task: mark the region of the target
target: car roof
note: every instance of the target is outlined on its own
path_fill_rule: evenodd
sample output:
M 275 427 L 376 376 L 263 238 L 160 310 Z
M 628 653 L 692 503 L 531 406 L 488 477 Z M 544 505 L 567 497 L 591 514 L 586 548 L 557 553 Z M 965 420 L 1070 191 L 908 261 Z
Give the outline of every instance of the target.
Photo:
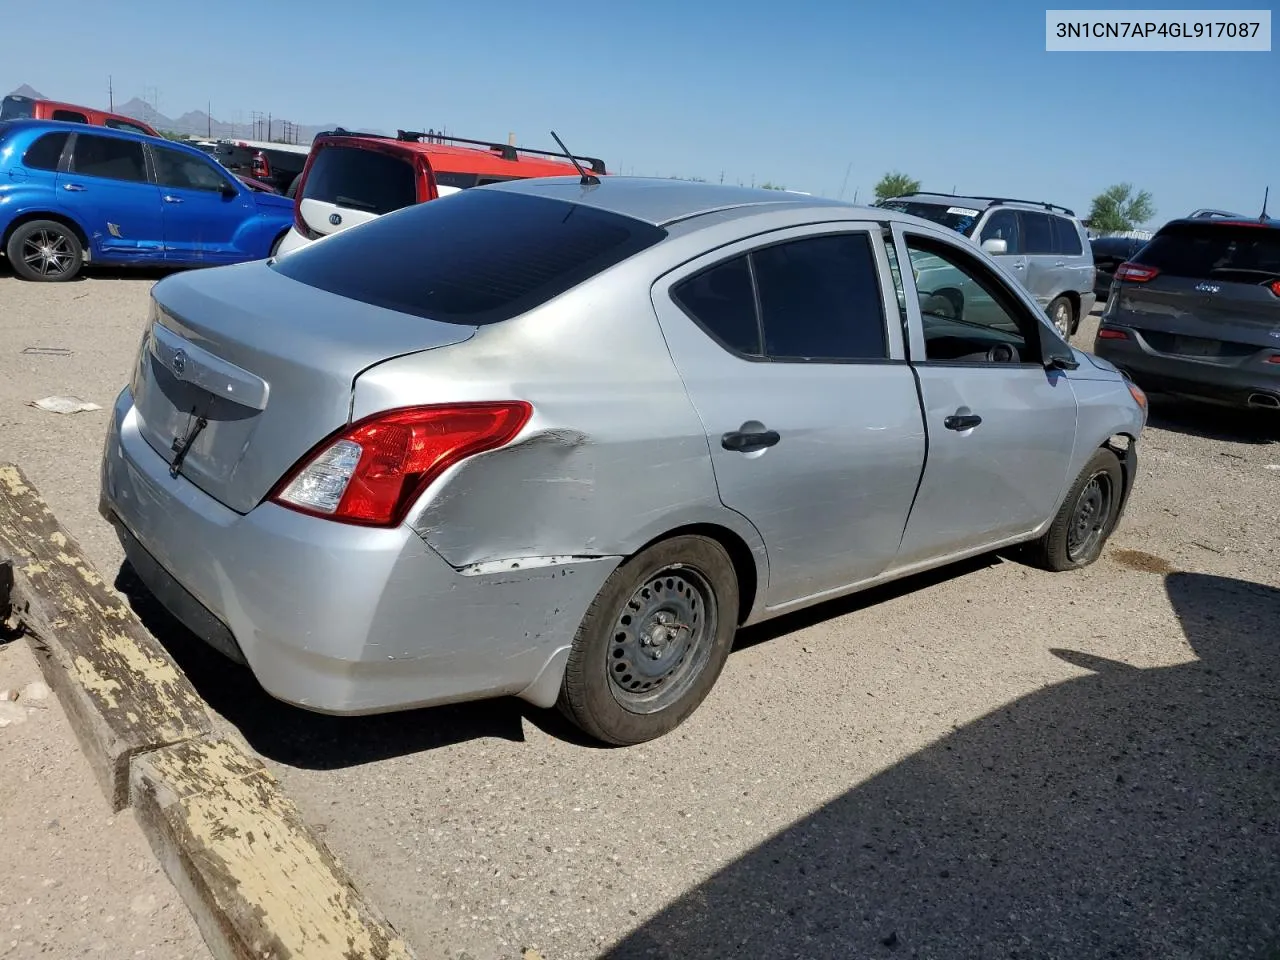
M 889 198 L 887 200 L 912 201 L 952 206 L 963 206 L 984 211 L 992 206 L 1006 206 L 1050 213 L 1061 216 L 1077 219 L 1073 211 L 1063 206 L 1043 201 L 1035 201 L 1010 198 L 923 192 L 918 191 Z
M 658 178 L 611 176 L 600 178 L 599 184 L 583 185 L 578 176 L 508 181 L 475 189 L 499 190 L 547 197 L 592 207 L 662 227 L 711 213 L 732 212 L 742 215 L 785 207 L 829 211 L 834 209 L 863 211 L 871 220 L 895 219 L 915 222 L 919 219 L 883 209 L 873 209 L 793 192 L 731 186 Z
M 1233 217 L 1229 219 L 1216 217 L 1192 217 L 1177 218 L 1168 221 L 1159 228 L 1159 233 L 1172 226 L 1191 225 L 1210 228 L 1240 226 L 1246 226 L 1267 229 L 1280 230 L 1280 219 L 1268 218 Z
M 522 152 L 516 147 L 514 159 L 503 157 L 495 149 L 434 142 L 425 142 L 366 133 L 333 131 L 319 134 L 312 145 L 339 146 L 388 150 L 425 156 L 434 171 L 446 173 L 469 173 L 485 175 L 528 177 L 566 175 L 576 170 L 568 160 L 560 157 L 543 157 Z
M 6 128 L 21 130 L 27 129 L 57 131 L 61 130 L 157 143 L 199 155 L 203 157 L 208 155 L 195 147 L 182 141 L 173 141 L 163 137 L 155 137 L 134 131 L 72 121 L 60 121 L 29 118 L 16 118 L 4 121 Z

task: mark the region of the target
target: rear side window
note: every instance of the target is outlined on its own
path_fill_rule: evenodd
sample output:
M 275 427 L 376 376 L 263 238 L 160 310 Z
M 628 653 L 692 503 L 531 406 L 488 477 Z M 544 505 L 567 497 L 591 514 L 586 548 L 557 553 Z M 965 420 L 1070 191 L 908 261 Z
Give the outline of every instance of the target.
M 1051 216 L 1054 238 L 1054 252 L 1066 256 L 1077 256 L 1083 254 L 1083 249 L 1079 234 L 1072 222 L 1062 217 Z
M 76 173 L 119 180 L 143 182 L 147 180 L 141 142 L 80 133 L 75 141 L 70 169 Z
M 64 132 L 46 133 L 32 143 L 23 156 L 23 165 L 29 168 L 52 171 L 57 170 L 60 158 L 70 133 Z
M 1230 282 L 1261 283 L 1280 278 L 1280 229 L 1266 227 L 1205 222 L 1201 223 L 1172 224 L 1162 229 L 1135 257 L 1135 262 L 1157 268 L 1166 275 L 1195 279 L 1217 279 Z
M 674 301 L 724 348 L 741 355 L 761 357 L 761 337 L 756 308 L 755 294 L 747 256 L 740 256 L 704 271 L 680 283 L 672 292 Z
M 672 289 L 673 298 L 714 340 L 739 355 L 782 361 L 832 362 L 886 359 L 887 344 L 882 295 L 869 238 L 864 234 L 839 234 L 770 245 L 696 274 Z
M 1050 217 L 1046 214 L 1030 212 L 1020 213 L 1023 230 L 1023 251 L 1029 255 L 1043 255 L 1055 253 L 1053 227 Z
M 329 146 L 321 148 L 313 162 L 301 193 L 301 197 L 381 215 L 417 203 L 417 196 L 414 169 L 408 161 L 381 152 L 345 146 Z
M 109 128 L 118 129 L 146 135 L 150 135 L 149 131 L 138 125 L 127 121 L 109 117 L 105 120 L 104 125 Z
M 752 253 L 757 281 L 766 354 L 774 360 L 825 360 L 886 359 L 887 349 L 883 304 L 869 239 L 866 234 L 845 234 L 799 240 L 767 247 Z
M 474 325 L 494 323 L 524 313 L 665 238 L 666 230 L 637 220 L 572 203 L 498 191 L 467 190 L 429 203 L 419 204 L 334 235 L 275 262 L 271 268 L 292 279 L 352 300 L 438 321 Z
M 88 124 L 88 119 L 86 115 L 79 112 L 59 109 L 55 109 L 52 114 L 52 119 L 56 121 L 60 121 L 82 123 Z

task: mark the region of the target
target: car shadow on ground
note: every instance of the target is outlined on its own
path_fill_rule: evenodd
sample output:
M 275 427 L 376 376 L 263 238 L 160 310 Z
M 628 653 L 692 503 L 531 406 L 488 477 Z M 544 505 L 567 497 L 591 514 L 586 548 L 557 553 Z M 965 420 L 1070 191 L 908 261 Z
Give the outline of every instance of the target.
M 1238 409 L 1153 393 L 1149 395 L 1150 405 L 1149 426 L 1159 429 L 1217 441 L 1265 445 L 1280 442 L 1280 411 Z
M 249 744 L 262 756 L 293 766 L 310 769 L 338 769 L 484 738 L 523 741 L 523 720 L 545 733 L 583 748 L 612 749 L 588 737 L 556 710 L 543 710 L 511 697 L 362 717 L 334 717 L 303 710 L 275 699 L 263 690 L 247 667 L 234 663 L 198 639 L 154 598 L 126 562 L 116 576 L 115 587 L 125 597 L 146 628 L 160 641 L 212 709 L 240 730 Z M 993 553 L 905 579 L 742 630 L 735 642 L 735 652 L 786 634 L 998 563 L 1000 559 Z
M 1052 653 L 1088 673 L 1025 696 L 954 732 L 821 807 L 686 893 L 607 954 L 609 958 L 827 957 L 1026 957 L 1101 958 L 1280 957 L 1280 589 L 1203 574 L 1171 573 L 1164 583 L 1195 659 L 1175 666 L 1142 669 L 1059 648 Z M 815 722 L 814 736 L 833 736 Z

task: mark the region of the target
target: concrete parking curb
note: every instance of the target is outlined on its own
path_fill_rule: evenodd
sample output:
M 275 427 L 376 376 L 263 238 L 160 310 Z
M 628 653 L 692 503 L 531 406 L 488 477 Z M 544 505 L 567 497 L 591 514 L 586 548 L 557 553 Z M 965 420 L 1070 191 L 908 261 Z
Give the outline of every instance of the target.
M 28 633 L 49 683 L 56 691 L 114 811 L 130 805 L 166 872 L 187 903 L 215 957 L 239 960 L 280 960 L 312 957 L 351 960 L 411 960 L 413 953 L 396 932 L 360 894 L 333 855 L 308 827 L 267 768 L 232 739 L 213 736 L 210 717 L 201 698 L 162 647 L 96 571 L 18 467 L 0 463 L 0 615 L 16 619 Z

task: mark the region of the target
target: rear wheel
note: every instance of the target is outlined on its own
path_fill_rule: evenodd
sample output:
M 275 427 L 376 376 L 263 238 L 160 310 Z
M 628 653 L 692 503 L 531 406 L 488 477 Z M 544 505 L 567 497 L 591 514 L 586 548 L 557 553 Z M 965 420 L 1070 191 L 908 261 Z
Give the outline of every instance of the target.
M 586 733 L 605 742 L 619 745 L 640 743 L 663 735 L 682 723 L 705 698 L 722 670 L 736 632 L 739 595 L 737 579 L 730 558 L 720 543 L 702 536 L 679 536 L 652 546 L 621 565 L 605 583 L 586 614 L 573 643 L 558 704 L 561 711 Z
M 279 249 L 287 235 L 287 231 L 276 238 L 271 247 L 269 253 L 269 258 L 273 258 L 277 256 Z
M 46 282 L 70 281 L 79 271 L 83 261 L 83 248 L 74 231 L 63 223 L 47 220 L 37 220 L 20 225 L 11 235 L 6 248 L 6 253 L 16 274 L 28 280 Z
M 1074 315 L 1075 311 L 1070 299 L 1064 296 L 1060 296 L 1052 301 L 1047 308 L 1047 312 L 1056 329 L 1063 338 L 1067 339 L 1074 333 L 1076 326 Z
M 1118 457 L 1110 449 L 1102 448 L 1095 452 L 1077 478 L 1050 526 L 1042 537 L 1028 546 L 1029 559 L 1036 565 L 1055 572 L 1077 569 L 1091 564 L 1098 558 L 1117 521 L 1123 493 L 1123 472 Z

